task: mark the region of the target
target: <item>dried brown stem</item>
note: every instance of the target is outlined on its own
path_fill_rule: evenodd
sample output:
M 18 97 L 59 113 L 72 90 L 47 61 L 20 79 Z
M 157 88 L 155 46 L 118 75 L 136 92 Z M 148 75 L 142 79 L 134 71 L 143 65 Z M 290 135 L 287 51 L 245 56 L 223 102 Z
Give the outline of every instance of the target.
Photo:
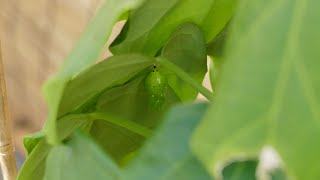
M 17 169 L 14 150 L 12 135 L 11 128 L 10 117 L 8 107 L 7 96 L 5 79 L 3 63 L 1 51 L 1 41 L 0 44 L 0 96 L 0 163 L 4 179 L 5 180 L 12 180 L 16 179 L 17 173 Z

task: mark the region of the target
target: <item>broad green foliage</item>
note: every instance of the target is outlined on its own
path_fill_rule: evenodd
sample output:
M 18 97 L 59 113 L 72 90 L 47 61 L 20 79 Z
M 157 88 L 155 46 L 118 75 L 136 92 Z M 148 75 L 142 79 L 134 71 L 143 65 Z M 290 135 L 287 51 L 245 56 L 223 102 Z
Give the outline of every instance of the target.
M 38 143 L 32 150 L 27 159 L 24 163 L 20 171 L 17 179 L 20 180 L 40 180 L 44 177 L 46 159 L 51 148 L 51 146 L 47 144 L 45 139 L 41 139 Z
M 140 55 L 122 55 L 120 56 L 113 56 L 93 66 L 81 73 L 69 82 L 66 86 L 60 106 L 59 112 L 59 116 L 63 115 L 70 112 L 85 112 L 91 109 L 99 95 L 105 91 L 112 88 L 123 85 L 135 76 L 150 66 L 155 62 L 152 58 L 150 58 Z
M 125 174 L 124 172 L 125 179 L 135 180 L 146 179 L 151 179 L 155 180 L 162 179 L 170 180 L 183 179 L 202 179 L 200 180 L 210 179 L 209 175 L 192 154 L 189 148 L 189 139 L 195 127 L 202 118 L 207 106 L 206 104 L 195 104 L 191 105 L 187 105 L 175 108 L 166 116 L 165 121 L 153 136 L 145 145 L 135 160 L 125 168 Z
M 44 94 L 48 105 L 49 113 L 48 118 L 46 122 L 45 131 L 47 135 L 48 141 L 52 144 L 58 143 L 56 132 L 56 121 L 58 117 L 58 113 L 59 105 L 63 95 L 65 87 L 70 79 L 75 75 L 89 66 L 95 62 L 97 57 L 99 56 L 107 41 L 110 33 L 114 24 L 122 14 L 131 9 L 138 6 L 142 0 L 108 0 L 99 10 L 96 15 L 93 19 L 89 24 L 76 45 L 70 54 L 67 58 L 63 66 L 60 70 L 51 80 L 47 82 L 44 88 Z
M 28 151 L 28 158 L 24 163 L 18 177 L 19 180 L 38 180 L 42 179 L 45 169 L 45 162 L 48 155 L 52 147 L 52 146 L 47 143 L 45 137 L 40 133 L 35 134 L 35 135 L 27 137 L 24 142 L 25 147 Z M 58 125 L 58 134 L 60 135 L 57 140 L 61 141 L 67 137 L 75 130 L 82 127 L 85 127 L 88 121 L 88 116 L 82 114 L 78 115 L 69 115 L 59 120 Z
M 168 87 L 166 95 L 167 99 L 161 110 L 156 110 L 149 106 L 148 98 L 149 96 L 145 88 L 145 80 L 146 76 L 142 75 L 136 79 L 122 86 L 111 89 L 102 94 L 98 100 L 96 107 L 97 111 L 101 111 L 110 113 L 122 118 L 131 120 L 138 123 L 142 124 L 147 127 L 152 128 L 156 127 L 163 113 L 167 110 L 174 104 L 180 102 L 179 100 L 169 87 Z
M 154 56 L 161 48 L 174 30 L 180 25 L 187 22 L 191 22 L 200 26 L 205 36 L 206 42 L 210 42 L 223 28 L 230 18 L 234 9 L 236 0 L 160 0 L 148 0 L 140 7 L 129 15 L 129 20 L 124 29 L 120 35 L 111 46 L 111 51 L 116 54 L 129 53 L 142 53 Z
M 319 179 L 320 175 L 318 158 L 320 149 L 320 143 L 317 139 L 320 135 L 319 119 L 320 85 L 319 71 L 320 63 L 320 35 L 320 24 L 316 23 L 320 18 L 320 13 L 319 9 L 320 1 L 314 0 L 268 1 L 259 0 L 253 1 L 245 0 L 240 2 L 239 9 L 232 25 L 231 34 L 225 53 L 225 63 L 217 89 L 217 95 L 215 105 L 209 108 L 209 111 L 204 120 L 197 129 L 192 142 L 193 150 L 210 172 L 217 176 L 217 165 L 228 159 L 236 157 L 257 156 L 263 146 L 268 145 L 273 146 L 280 155 L 283 161 L 289 176 L 295 179 Z
M 82 133 L 75 133 L 68 138 L 64 143 L 53 147 L 47 144 L 42 139 L 38 144 L 33 152 L 38 156 L 31 154 L 31 159 L 34 158 L 35 166 L 28 165 L 29 174 L 20 175 L 19 179 L 31 179 L 35 180 L 40 179 L 68 180 L 107 179 L 113 180 L 158 179 L 172 180 L 181 179 L 202 179 L 200 180 L 213 179 L 210 175 L 190 151 L 189 141 L 194 129 L 202 118 L 207 108 L 207 104 L 190 104 L 174 108 L 166 115 L 164 122 L 157 131 L 148 141 L 144 147 L 137 154 L 135 159 L 130 162 L 128 166 L 121 168 L 107 155 L 101 149 L 93 140 Z M 247 162 L 243 163 L 235 163 L 227 167 L 223 172 L 225 179 L 250 178 L 254 175 L 256 163 Z M 94 116 L 97 119 L 105 115 L 94 113 L 86 117 Z
M 122 86 L 111 89 L 105 92 L 99 99 L 96 106 L 97 111 L 107 112 L 115 116 L 135 122 L 151 129 L 157 126 L 162 117 L 162 114 L 171 106 L 179 101 L 173 92 L 169 87 L 166 97 L 167 99 L 164 103 L 162 109 L 155 109 L 150 106 L 148 96 L 149 96 L 145 89 L 145 75 L 142 76 Z M 99 120 L 94 122 L 91 129 L 91 134 L 113 158 L 119 162 L 129 154 L 137 150 L 142 144 L 147 137 L 142 136 L 123 127 L 119 127 L 113 123 Z
M 318 106 L 320 102 L 320 80 L 319 76 L 320 58 L 320 23 L 319 1 L 313 0 L 261 1 L 240 0 L 234 17 L 230 20 L 237 5 L 236 0 L 108 0 L 101 8 L 91 22 L 57 74 L 47 82 L 44 89 L 49 108 L 49 116 L 44 129 L 39 133 L 26 137 L 24 143 L 28 156 L 19 174 L 18 180 L 64 180 L 111 179 L 120 180 L 161 179 L 166 180 L 195 179 L 204 180 L 208 179 L 245 180 L 256 179 L 256 170 L 260 151 L 265 146 L 271 146 L 280 154 L 285 172 L 279 171 L 270 174 L 272 179 L 285 179 L 289 177 L 306 180 L 320 179 L 318 156 L 320 144 L 316 139 L 320 134 Z M 129 18 L 123 29 L 110 48 L 115 55 L 99 63 L 94 64 L 106 43 L 113 25 L 117 20 Z M 207 69 L 207 56 L 211 57 L 210 77 L 215 95 L 201 85 Z M 208 99 L 207 103 L 182 105 L 178 104 L 194 101 L 199 92 Z
M 177 28 L 172 34 L 169 39 L 166 43 L 161 52 L 161 57 L 165 58 L 173 63 L 178 66 L 187 73 L 195 80 L 200 84 L 201 84 L 207 71 L 207 61 L 205 40 L 202 31 L 195 24 L 189 23 L 185 23 Z M 170 86 L 183 102 L 186 101 L 193 101 L 196 97 L 198 95 L 198 91 L 191 86 L 191 85 L 177 77 L 175 72 L 164 69 L 164 75 L 168 78 L 168 82 Z
M 53 148 L 48 156 L 45 175 L 43 179 L 46 180 L 71 180 L 108 179 L 118 179 L 119 174 L 119 170 L 117 166 L 113 163 L 111 159 L 106 156 L 103 152 L 92 140 L 85 136 L 81 134 L 76 134 L 63 145 L 59 145 Z

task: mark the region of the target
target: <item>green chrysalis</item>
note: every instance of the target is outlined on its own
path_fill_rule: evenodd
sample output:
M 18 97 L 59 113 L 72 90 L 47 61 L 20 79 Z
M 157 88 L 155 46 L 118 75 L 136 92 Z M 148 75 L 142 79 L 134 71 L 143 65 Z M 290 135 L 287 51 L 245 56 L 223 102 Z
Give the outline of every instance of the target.
M 156 66 L 157 65 L 154 65 L 154 69 L 147 75 L 145 81 L 145 85 L 146 91 L 147 91 L 151 106 L 156 109 L 159 110 L 163 105 L 165 101 L 165 97 L 167 86 L 167 81 L 166 77 L 161 74 L 158 70 Z

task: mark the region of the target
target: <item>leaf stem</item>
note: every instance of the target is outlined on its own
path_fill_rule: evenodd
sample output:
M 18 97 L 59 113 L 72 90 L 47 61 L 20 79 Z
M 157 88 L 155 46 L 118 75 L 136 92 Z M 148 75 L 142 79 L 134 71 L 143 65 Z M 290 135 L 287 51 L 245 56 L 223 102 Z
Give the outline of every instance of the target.
M 97 119 L 106 121 L 116 125 L 127 129 L 131 131 L 144 137 L 148 137 L 151 135 L 152 131 L 149 129 L 143 126 L 132 121 L 126 120 L 110 114 L 109 113 L 99 112 L 95 112 L 88 114 L 90 118 L 91 119 Z
M 176 65 L 173 63 L 169 61 L 164 58 L 159 58 L 157 59 L 159 63 L 161 65 L 174 73 L 180 78 L 184 81 L 188 83 L 194 88 L 197 90 L 203 95 L 210 101 L 211 101 L 213 97 L 213 93 L 208 90 L 208 89 L 204 87 L 196 81 L 188 74 Z

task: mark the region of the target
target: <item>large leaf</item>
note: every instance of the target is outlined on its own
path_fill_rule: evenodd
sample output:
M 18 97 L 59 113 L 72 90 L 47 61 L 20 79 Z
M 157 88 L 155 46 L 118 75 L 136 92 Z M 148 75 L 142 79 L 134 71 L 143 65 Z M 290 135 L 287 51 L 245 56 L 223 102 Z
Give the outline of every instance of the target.
M 112 52 L 116 54 L 136 52 L 142 53 L 153 56 L 158 52 L 175 28 L 186 22 L 192 22 L 200 26 L 204 33 L 207 42 L 211 41 L 221 30 L 232 16 L 236 1 L 237 0 L 200 0 L 196 1 L 192 0 L 148 0 L 139 8 L 129 16 L 129 20 L 120 35 L 111 46 Z
M 58 120 L 58 135 L 59 141 L 65 140 L 72 133 L 76 130 L 80 128 L 84 131 L 88 131 L 91 127 L 93 120 L 103 120 L 111 124 L 115 128 L 122 128 L 128 131 L 133 132 L 141 136 L 146 137 L 151 134 L 151 130 L 143 126 L 128 120 L 122 119 L 107 113 L 97 112 L 90 112 L 92 113 L 74 114 L 67 115 Z M 27 137 L 25 141 L 25 146 L 28 151 L 29 155 L 22 168 L 19 175 L 19 179 L 23 180 L 36 179 L 34 180 L 41 179 L 44 173 L 45 166 L 45 162 L 49 152 L 52 146 L 46 143 L 45 137 L 43 133 L 39 133 L 32 136 Z M 115 137 L 107 139 L 113 139 Z
M 161 110 L 155 110 L 149 106 L 148 95 L 145 89 L 144 84 L 145 74 L 133 81 L 125 85 L 108 90 L 100 97 L 97 103 L 96 110 L 108 113 L 123 119 L 127 119 L 133 122 L 135 122 L 149 128 L 153 128 L 157 126 L 162 118 L 162 115 L 166 110 L 179 101 L 175 94 L 169 88 L 168 90 L 165 102 Z M 106 121 L 98 120 L 93 123 L 91 131 L 93 136 L 112 157 L 119 161 L 129 153 L 135 151 L 142 144 L 145 139 L 146 138 L 123 127 L 116 126 L 116 125 Z
M 174 104 L 180 102 L 178 98 L 173 91 L 169 87 L 166 91 L 165 103 L 161 109 L 155 109 L 150 106 L 149 101 L 150 95 L 146 92 L 145 85 L 145 73 L 136 79 L 122 86 L 111 89 L 102 94 L 97 102 L 96 109 L 100 111 L 111 113 L 120 117 L 131 120 L 138 123 L 142 124 L 147 127 L 154 128 L 162 117 L 161 115 L 167 110 Z
M 76 134 L 69 139 L 66 144 L 60 145 L 53 148 L 48 156 L 46 166 L 46 170 L 44 180 L 83 180 L 94 179 L 98 180 L 109 179 L 118 179 L 120 175 L 118 167 L 114 163 L 111 159 L 107 157 L 100 148 L 89 138 L 84 135 L 80 134 Z
M 319 9 L 320 1 L 314 0 L 268 1 L 259 0 L 253 1 L 246 0 L 241 2 L 240 8 L 232 26 L 231 34 L 226 51 L 226 63 L 223 68 L 220 83 L 217 88 L 217 94 L 215 106 L 210 108 L 209 112 L 197 130 L 193 140 L 193 150 L 205 165 L 209 171 L 217 175 L 219 163 L 227 159 L 240 156 L 244 158 L 250 156 L 257 156 L 264 145 L 273 146 L 280 155 L 284 163 L 289 176 L 295 179 L 320 179 L 319 162 L 318 157 L 320 149 L 320 142 L 317 138 L 320 134 L 319 122 L 320 84 L 319 72 L 320 62 L 320 53 L 319 49 L 320 43 L 320 24 L 316 23 L 320 18 L 320 13 Z
M 113 56 L 91 67 L 77 76 L 68 83 L 65 89 L 61 102 L 59 112 L 60 116 L 72 111 L 84 112 L 92 108 L 95 104 L 100 95 L 105 91 L 114 87 L 120 86 L 124 84 L 145 69 L 150 66 L 154 63 L 153 59 L 144 56 L 138 55 L 124 55 L 120 56 Z
M 194 129 L 201 119 L 206 109 L 207 105 L 205 104 L 195 104 L 191 105 L 187 105 L 175 108 L 166 116 L 164 123 L 153 136 L 145 145 L 135 160 L 124 169 L 124 179 L 136 180 L 145 179 L 151 179 L 155 180 L 160 179 L 172 180 L 179 179 L 210 179 L 209 175 L 192 154 L 189 148 L 189 139 Z
M 24 163 L 23 164 L 18 176 L 17 180 L 42 180 L 45 170 L 45 161 L 49 152 L 52 147 L 53 146 L 48 145 L 46 142 L 45 138 L 42 138 L 35 147 L 34 147 Z
M 168 41 L 165 45 L 162 51 L 161 56 L 169 60 L 178 66 L 192 77 L 199 83 L 201 84 L 207 71 L 207 65 L 206 46 L 204 37 L 202 32 L 197 25 L 191 23 L 187 23 L 180 26 L 170 37 Z M 169 85 L 182 101 L 191 101 L 195 99 L 199 92 L 187 83 L 177 77 L 174 72 L 162 70 L 163 74 L 167 77 Z
M 25 147 L 28 151 L 28 156 L 21 169 L 19 173 L 18 180 L 42 180 L 44 174 L 45 168 L 45 162 L 48 155 L 52 147 L 52 146 L 47 143 L 45 137 L 41 134 L 43 133 L 39 133 L 32 136 L 27 137 L 25 141 Z M 58 124 L 58 133 L 60 136 L 58 137 L 59 141 L 60 141 L 66 138 L 74 131 L 79 128 L 84 127 L 88 124 L 88 116 L 80 114 L 81 115 L 69 115 L 59 120 Z
M 48 118 L 45 127 L 45 131 L 48 136 L 48 141 L 52 144 L 58 143 L 58 139 L 56 133 L 56 123 L 58 112 L 60 102 L 66 85 L 71 78 L 79 72 L 83 70 L 95 62 L 96 58 L 99 56 L 107 41 L 110 33 L 114 24 L 122 14 L 126 12 L 129 9 L 135 8 L 143 0 L 108 0 L 100 9 L 92 20 L 87 27 L 81 37 L 79 41 L 69 55 L 66 60 L 64 64 L 58 73 L 50 80 L 46 84 L 44 88 L 44 92 L 47 103 L 48 104 L 49 112 Z

